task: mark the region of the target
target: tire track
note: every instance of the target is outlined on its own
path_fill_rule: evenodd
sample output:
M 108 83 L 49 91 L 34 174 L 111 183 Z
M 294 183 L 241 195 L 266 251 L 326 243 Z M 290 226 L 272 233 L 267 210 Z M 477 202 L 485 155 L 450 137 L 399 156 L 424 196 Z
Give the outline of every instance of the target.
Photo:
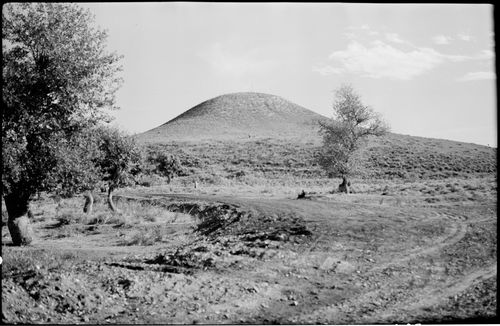
M 497 265 L 491 265 L 484 269 L 477 270 L 469 274 L 458 280 L 455 280 L 446 284 L 442 287 L 438 289 L 433 289 L 430 291 L 419 293 L 413 296 L 408 300 L 401 302 L 396 305 L 391 307 L 389 312 L 382 313 L 378 312 L 373 315 L 365 316 L 366 320 L 378 323 L 386 323 L 391 320 L 400 316 L 406 312 L 416 311 L 424 309 L 428 307 L 434 307 L 448 300 L 452 297 L 465 291 L 469 288 L 480 282 L 496 276 L 497 274 Z M 420 298 L 416 300 L 413 298 Z
M 379 261 L 376 265 L 353 278 L 363 283 L 365 278 L 369 278 L 382 281 L 382 286 L 367 282 L 369 288 L 360 293 L 332 305 L 325 306 L 302 315 L 298 319 L 309 323 L 313 320 L 326 320 L 330 323 L 347 323 L 360 314 L 364 315 L 368 320 L 390 318 L 404 311 L 417 311 L 421 308 L 431 306 L 444 300 L 456 293 L 463 291 L 480 280 L 497 275 L 496 266 L 491 266 L 484 270 L 476 271 L 458 280 L 440 283 L 429 284 L 416 291 L 401 293 L 408 289 L 404 285 L 407 280 L 411 266 L 402 266 L 405 270 L 405 277 L 388 277 L 378 273 L 392 266 L 404 265 L 411 260 L 426 260 L 428 256 L 433 256 L 444 248 L 453 246 L 462 240 L 474 223 L 496 221 L 492 216 L 486 217 L 478 215 L 468 216 L 466 212 L 452 213 L 444 207 L 440 209 L 413 211 L 401 211 L 401 220 L 396 227 L 409 228 L 420 223 L 445 222 L 444 231 L 422 246 L 404 252 L 385 261 Z M 343 221 L 361 223 L 360 216 L 376 219 L 381 215 L 375 215 L 371 210 L 372 205 L 364 205 L 361 209 L 355 206 L 355 210 L 345 213 L 349 207 L 345 204 L 331 203 L 304 202 L 280 199 L 276 200 L 255 200 L 227 197 L 216 197 L 184 195 L 171 196 L 167 195 L 162 199 L 198 200 L 206 202 L 220 202 L 237 206 L 242 210 L 265 216 L 283 215 L 298 216 L 313 228 L 317 236 L 308 246 L 297 252 L 300 257 L 289 263 L 299 267 L 306 265 L 311 266 L 330 257 L 333 253 L 331 249 L 318 251 L 318 247 L 324 242 L 331 244 L 328 232 L 332 218 L 338 223 Z M 392 210 L 388 220 L 380 220 L 380 223 L 393 222 L 397 217 Z M 323 279 L 326 275 L 320 265 L 318 274 L 310 277 Z M 336 216 L 333 212 L 340 208 L 343 213 Z M 373 307 L 372 302 L 378 303 Z M 353 262 L 353 272 L 355 267 Z
M 309 322 L 320 318 L 336 324 L 350 324 L 355 316 L 363 315 L 363 319 L 369 323 L 384 323 L 391 322 L 392 318 L 400 317 L 410 312 L 417 312 L 421 309 L 435 306 L 447 300 L 451 297 L 466 290 L 477 283 L 497 275 L 497 265 L 491 265 L 484 269 L 477 270 L 459 279 L 455 279 L 444 284 L 427 285 L 421 290 L 412 293 L 403 301 L 397 301 L 384 303 L 387 298 L 391 297 L 392 289 L 397 289 L 398 280 L 389 281 L 385 286 L 381 286 L 329 306 L 323 307 L 301 316 L 300 320 Z M 445 241 L 436 246 L 426 248 L 401 259 L 396 260 L 377 266 L 366 272 L 363 276 L 372 277 L 369 274 L 423 255 L 432 253 L 446 246 L 455 244 L 463 238 L 467 230 L 467 224 L 457 222 L 455 232 L 447 237 Z M 372 309 L 367 315 L 364 309 L 368 307 Z
M 433 217 L 440 218 L 445 218 L 450 220 L 461 221 L 467 221 L 468 219 L 468 217 L 463 215 L 452 214 L 445 212 L 433 211 L 431 212 L 433 216 Z
M 496 220 L 494 219 L 496 218 L 492 217 L 472 218 L 466 215 L 453 213 L 446 212 L 432 211 L 431 213 L 433 217 L 438 218 L 445 218 L 451 220 L 470 223 L 478 223 L 492 221 Z
M 414 249 L 406 252 L 403 257 L 396 259 L 390 261 L 376 266 L 369 270 L 368 272 L 374 272 L 386 269 L 390 266 L 397 265 L 401 264 L 414 259 L 421 256 L 432 254 L 438 251 L 447 246 L 451 246 L 457 243 L 466 235 L 467 229 L 467 224 L 461 223 L 453 223 L 451 226 L 451 231 L 445 236 L 440 239 L 438 243 L 427 247 Z
M 467 233 L 469 223 L 479 223 L 492 221 L 492 218 L 488 217 L 470 220 L 467 216 L 437 211 L 433 210 L 431 213 L 432 218 L 444 218 L 452 222 L 450 231 L 446 236 L 438 238 L 438 243 L 428 247 L 414 249 L 406 252 L 404 257 L 387 262 L 370 269 L 368 272 L 373 272 L 385 269 L 390 266 L 407 262 L 420 256 L 432 254 L 448 246 L 451 246 L 459 242 Z
M 373 307 L 372 312 L 362 318 L 370 323 L 377 322 L 384 323 L 407 312 L 413 312 L 437 305 L 451 297 L 466 290 L 477 283 L 497 275 L 497 266 L 493 265 L 483 269 L 474 271 L 463 277 L 441 285 L 437 288 L 433 286 L 427 286 L 420 291 L 414 293 L 407 299 L 402 302 L 397 302 L 384 307 L 378 305 Z M 470 224 L 494 221 L 491 217 L 472 219 L 462 215 L 432 211 L 430 218 L 435 219 L 444 218 L 451 222 L 447 234 L 439 238 L 439 242 L 433 245 L 408 251 L 401 257 L 378 265 L 368 270 L 364 275 L 370 277 L 369 274 L 386 269 L 391 266 L 398 265 L 419 257 L 433 254 L 448 246 L 453 246 L 465 237 Z M 374 289 L 333 305 L 321 308 L 301 317 L 301 320 L 308 321 L 318 318 L 325 318 L 331 322 L 340 323 L 348 323 L 358 308 L 380 300 L 391 292 L 390 287 L 383 287 Z

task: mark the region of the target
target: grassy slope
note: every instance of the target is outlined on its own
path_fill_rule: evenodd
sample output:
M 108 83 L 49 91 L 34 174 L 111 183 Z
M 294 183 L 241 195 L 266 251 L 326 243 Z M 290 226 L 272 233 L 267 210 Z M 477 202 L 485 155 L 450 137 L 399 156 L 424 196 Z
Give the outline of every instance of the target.
M 300 142 L 272 139 L 251 140 L 243 142 L 231 141 L 196 142 L 174 142 L 154 145 L 159 150 L 164 150 L 180 157 L 185 170 L 186 175 L 197 178 L 201 181 L 220 180 L 225 179 L 250 183 L 257 179 L 285 180 L 290 179 L 325 179 L 324 173 L 314 158 L 320 144 L 320 139 L 311 137 L 308 141 Z M 359 176 L 363 178 L 394 179 L 411 181 L 433 179 L 485 177 L 496 173 L 496 149 L 478 145 L 445 140 L 414 137 L 394 134 L 390 134 L 384 138 L 370 140 L 361 154 L 362 168 Z

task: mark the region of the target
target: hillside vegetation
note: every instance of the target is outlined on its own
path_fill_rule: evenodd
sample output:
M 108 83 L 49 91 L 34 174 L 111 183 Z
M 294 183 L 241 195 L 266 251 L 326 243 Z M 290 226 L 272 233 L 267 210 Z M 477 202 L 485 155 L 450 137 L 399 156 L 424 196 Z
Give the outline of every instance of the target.
M 183 142 L 175 142 L 155 145 L 154 148 L 171 153 L 179 158 L 184 169 L 184 175 L 202 178 L 212 177 L 233 180 L 244 180 L 253 177 L 279 180 L 284 178 L 305 179 L 312 179 L 326 178 L 324 172 L 314 159 L 318 148 L 317 142 L 298 143 L 284 140 L 265 139 L 256 141 L 236 142 L 224 141 L 205 143 Z M 485 146 L 443 140 L 420 138 L 392 134 L 383 139 L 373 140 L 368 143 L 360 158 L 363 163 L 359 177 L 366 179 L 406 180 L 410 181 L 434 179 L 483 177 L 496 173 L 496 150 Z
M 316 154 L 321 144 L 321 138 L 318 132 L 318 122 L 327 118 L 276 96 L 258 93 L 236 93 L 217 97 L 200 104 L 161 126 L 136 136 L 139 141 L 158 150 L 162 150 L 179 157 L 185 169 L 184 176 L 196 176 L 202 179 L 207 178 L 235 180 L 248 179 L 253 177 L 274 179 L 293 178 L 297 179 L 324 178 L 324 173 L 316 161 Z M 448 140 L 419 137 L 390 133 L 381 138 L 372 138 L 367 143 L 359 158 L 363 165 L 358 177 L 381 179 L 415 180 L 482 177 L 496 172 L 496 149 L 485 146 Z

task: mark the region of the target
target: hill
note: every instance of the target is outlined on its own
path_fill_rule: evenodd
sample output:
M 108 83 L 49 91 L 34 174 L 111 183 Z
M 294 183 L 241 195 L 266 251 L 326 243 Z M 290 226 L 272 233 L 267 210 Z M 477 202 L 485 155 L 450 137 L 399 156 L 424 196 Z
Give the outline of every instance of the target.
M 300 180 L 325 178 L 324 173 L 315 161 L 315 154 L 322 142 L 318 131 L 318 122 L 327 118 L 277 96 L 259 93 L 235 93 L 220 96 L 201 103 L 168 122 L 158 127 L 137 136 L 138 140 L 151 146 L 178 156 L 186 170 L 186 176 L 196 178 L 202 182 L 216 183 L 228 180 L 249 183 L 289 179 Z M 455 141 L 389 133 L 383 137 L 370 139 L 361 155 L 363 169 L 358 176 L 366 178 L 409 180 L 482 177 L 496 173 L 496 149 L 480 145 Z
M 201 103 L 162 125 L 137 136 L 141 142 L 152 143 L 171 141 L 229 140 L 242 140 L 267 138 L 278 139 L 292 139 L 299 140 L 305 137 L 317 136 L 318 121 L 326 119 L 325 117 L 282 98 L 278 96 L 260 93 L 242 92 L 219 96 Z

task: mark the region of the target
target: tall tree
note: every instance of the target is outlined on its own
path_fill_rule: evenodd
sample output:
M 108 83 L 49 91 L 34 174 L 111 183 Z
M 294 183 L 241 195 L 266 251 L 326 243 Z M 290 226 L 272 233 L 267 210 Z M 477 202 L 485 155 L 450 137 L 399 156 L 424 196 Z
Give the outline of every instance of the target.
M 333 106 L 334 115 L 332 120 L 327 123 L 320 123 L 320 132 L 323 138 L 323 143 L 319 153 L 318 159 L 319 163 L 327 173 L 329 177 L 341 177 L 343 181 L 339 188 L 340 191 L 349 193 L 350 177 L 357 172 L 359 166 L 358 153 L 368 136 L 381 136 L 386 133 L 389 129 L 387 125 L 373 109 L 363 104 L 360 97 L 350 85 L 342 85 L 335 93 L 335 100 Z
M 82 130 L 102 121 L 111 120 L 105 109 L 115 109 L 115 95 L 122 82 L 118 75 L 121 68 L 119 56 L 106 50 L 106 33 L 94 27 L 94 19 L 90 12 L 74 4 L 54 3 L 11 3 L 4 5 L 2 14 L 3 90 L 2 142 L 2 192 L 9 216 L 8 227 L 15 245 L 29 244 L 31 240 L 27 215 L 30 197 L 38 191 L 53 190 L 57 185 L 52 176 L 61 161 L 58 152 L 65 142 L 72 139 Z

